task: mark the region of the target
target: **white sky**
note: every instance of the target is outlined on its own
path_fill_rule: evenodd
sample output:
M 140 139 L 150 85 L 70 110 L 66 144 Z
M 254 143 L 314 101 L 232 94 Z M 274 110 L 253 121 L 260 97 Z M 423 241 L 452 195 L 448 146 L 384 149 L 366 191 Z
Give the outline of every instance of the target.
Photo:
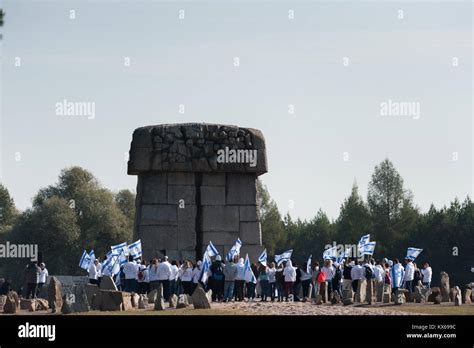
M 133 130 L 144 125 L 181 122 L 213 122 L 261 129 L 266 137 L 269 172 L 261 177 L 284 214 L 291 199 L 295 203 L 291 215 L 312 218 L 320 207 L 332 218 L 337 218 L 341 203 L 348 196 L 355 178 L 364 199 L 374 166 L 387 157 L 392 160 L 414 195 L 415 203 L 424 211 L 433 203 L 440 208 L 457 196 L 461 199 L 473 193 L 472 50 L 472 2 L 276 1 L 43 1 L 7 0 L 2 2 L 6 13 L 2 45 L 1 182 L 7 186 L 21 210 L 31 205 L 31 199 L 39 189 L 55 182 L 61 168 L 78 164 L 93 172 L 103 185 L 113 190 L 136 187 L 136 177 L 127 175 L 124 153 L 128 152 Z M 380 103 L 388 100 L 420 103 L 421 113 L 419 120 L 409 116 L 380 116 Z M 55 104 L 64 100 L 95 102 L 96 117 L 55 115 Z M 124 57 L 131 57 L 131 67 L 124 67 Z M 185 114 L 178 113 L 179 104 L 185 104 Z M 234 67 L 234 57 L 240 57 L 240 66 Z M 294 114 L 288 114 L 288 104 L 294 105 Z M 15 67 L 15 57 L 21 58 L 21 66 Z M 343 66 L 343 57 L 349 57 L 349 66 Z M 185 18 L 180 20 L 179 11 L 185 9 Z M 75 10 L 76 18 L 70 20 L 70 10 Z M 288 19 L 289 10 L 294 10 L 294 19 Z M 453 57 L 457 57 L 459 64 L 453 67 Z M 21 153 L 21 160 L 15 160 L 15 153 Z M 398 19 L 399 10 L 403 11 L 403 19 Z

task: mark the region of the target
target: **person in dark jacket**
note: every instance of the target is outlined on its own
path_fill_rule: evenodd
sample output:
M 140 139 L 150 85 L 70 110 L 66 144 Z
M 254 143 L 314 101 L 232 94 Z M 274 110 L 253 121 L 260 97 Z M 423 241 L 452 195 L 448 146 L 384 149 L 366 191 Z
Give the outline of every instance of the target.
M 212 301 L 222 301 L 224 297 L 224 275 L 223 271 L 224 265 L 220 255 L 216 255 L 216 260 L 212 263 L 210 268 L 211 272 L 212 285 L 211 290 L 212 288 Z
M 11 286 L 12 282 L 11 279 L 7 279 L 1 284 L 0 289 L 0 295 L 7 295 L 9 291 L 13 290 L 12 289 Z
M 31 262 L 27 267 L 24 272 L 26 287 L 26 297 L 27 299 L 32 298 L 36 298 L 37 289 L 39 280 L 39 276 L 41 271 L 42 270 L 38 267 L 36 262 Z

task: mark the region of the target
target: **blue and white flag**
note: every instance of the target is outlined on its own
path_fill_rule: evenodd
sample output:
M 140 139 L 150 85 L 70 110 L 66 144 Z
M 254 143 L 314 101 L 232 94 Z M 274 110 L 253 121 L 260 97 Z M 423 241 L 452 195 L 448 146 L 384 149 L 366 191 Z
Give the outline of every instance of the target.
M 127 243 L 125 242 L 122 243 L 111 247 L 112 254 L 116 256 L 120 256 L 123 249 L 125 254 L 129 254 L 128 253 Z
M 310 255 L 307 261 L 307 264 L 306 273 L 310 274 L 311 272 L 311 271 L 312 255 Z
M 323 253 L 323 259 L 326 260 L 335 260 L 337 257 L 337 246 L 333 246 L 333 247 L 326 249 Z
M 91 260 L 90 262 L 93 263 L 95 261 L 96 257 L 94 251 L 95 250 L 91 250 L 91 253 L 90 251 L 89 256 Z
M 258 259 L 258 263 L 259 261 L 262 265 L 266 266 L 267 264 L 266 265 L 267 257 L 267 252 L 265 248 L 259 257 Z
M 376 244 L 376 243 L 374 240 L 373 242 L 369 242 L 364 245 L 364 249 L 363 254 L 366 255 L 373 255 Z
M 120 255 L 118 257 L 119 265 L 122 266 L 128 262 L 128 258 L 126 254 L 125 255 L 125 251 L 126 250 L 122 249 Z
M 137 241 L 129 245 L 128 246 L 129 253 L 134 259 L 135 260 L 141 258 L 142 254 L 142 247 L 141 240 L 137 240 Z
M 207 249 L 203 256 L 202 268 L 201 273 L 201 281 L 205 284 L 207 283 L 209 276 L 209 274 L 211 262 L 210 254 L 209 256 Z
M 284 262 L 289 260 L 291 258 L 293 250 L 291 249 L 279 255 L 275 255 L 275 261 L 277 265 L 279 265 Z
M 335 262 L 339 264 L 342 264 L 346 258 L 350 255 L 351 251 L 351 250 L 350 246 L 349 248 L 345 248 L 347 249 L 337 257 Z
M 244 280 L 247 282 L 255 283 L 256 285 L 257 281 L 256 278 L 251 268 L 249 258 L 247 253 L 246 256 L 244 264 Z
M 88 253 L 87 253 L 85 249 L 82 255 L 79 263 L 79 267 L 85 270 L 88 270 L 90 266 L 91 262 L 91 259 Z
M 412 260 L 412 261 L 416 259 L 423 250 L 423 249 L 416 248 L 412 247 L 409 247 L 407 250 L 407 255 L 405 259 L 407 259 Z
M 207 253 L 209 257 L 213 257 L 219 255 L 219 253 L 218 251 L 213 244 L 212 241 L 209 241 L 209 243 L 206 249 L 206 253 Z
M 228 253 L 226 257 L 226 260 L 230 262 L 233 261 L 234 256 L 239 254 L 240 253 L 240 249 L 242 245 L 242 242 L 238 238 L 236 242 L 234 245 Z
M 363 236 L 362 236 L 359 242 L 358 241 L 358 246 L 359 256 L 364 254 L 365 244 L 369 243 L 370 241 L 370 234 L 368 234 Z

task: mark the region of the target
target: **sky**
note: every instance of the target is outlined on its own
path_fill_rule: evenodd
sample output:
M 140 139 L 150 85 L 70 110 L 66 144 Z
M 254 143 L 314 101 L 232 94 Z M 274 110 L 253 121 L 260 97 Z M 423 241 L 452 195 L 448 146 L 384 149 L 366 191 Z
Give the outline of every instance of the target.
M 56 182 L 62 168 L 78 165 L 90 170 L 104 186 L 115 191 L 124 188 L 135 190 L 137 177 L 127 175 L 127 157 L 133 130 L 141 126 L 166 123 L 197 122 L 230 124 L 261 129 L 266 139 L 269 172 L 260 177 L 282 213 L 310 220 L 320 208 L 334 219 L 356 180 L 361 196 L 366 198 L 368 183 L 376 165 L 388 157 L 404 179 L 405 187 L 413 192 L 415 204 L 424 212 L 432 203 L 439 208 L 450 203 L 456 197 L 462 200 L 473 193 L 473 77 L 472 73 L 473 3 L 469 1 L 231 1 L 61 1 L 3 0 L 2 5 L 6 13 L 1 50 L 0 182 L 8 188 L 18 208 L 26 209 L 39 189 Z M 91 103 L 95 108 L 94 115 L 60 115 L 55 105 L 64 101 Z M 394 105 L 410 105 L 415 107 L 397 115 Z M 390 103 L 392 107 L 388 116 L 380 110 Z

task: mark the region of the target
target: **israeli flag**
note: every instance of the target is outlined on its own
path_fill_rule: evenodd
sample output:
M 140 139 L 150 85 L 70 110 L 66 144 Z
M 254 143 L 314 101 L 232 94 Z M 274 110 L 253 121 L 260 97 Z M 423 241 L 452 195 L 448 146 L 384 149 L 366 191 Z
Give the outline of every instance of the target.
M 91 260 L 91 259 L 88 253 L 87 253 L 85 249 L 82 255 L 79 263 L 79 267 L 85 270 L 88 270 L 90 266 Z
M 373 255 L 376 244 L 375 240 L 374 242 L 369 242 L 364 245 L 364 249 L 363 254 L 366 255 Z
M 351 248 L 349 247 L 350 248 L 346 248 L 346 250 L 336 258 L 336 263 L 341 264 L 343 263 L 345 259 L 349 256 L 351 252 Z
M 259 257 L 258 260 L 262 265 L 266 266 L 267 254 L 267 252 L 265 248 L 264 250 Z
M 218 251 L 213 244 L 212 241 L 209 241 L 209 243 L 207 247 L 206 252 L 207 253 L 209 257 L 213 257 L 219 255 L 219 253 Z
M 120 256 L 123 249 L 126 254 L 128 253 L 127 243 L 125 242 L 122 243 L 111 247 L 112 254 L 116 256 Z
M 121 253 L 118 257 L 120 267 L 121 266 L 122 266 L 128 262 L 128 258 L 126 254 L 125 255 L 125 250 L 123 249 L 122 248 Z
M 242 243 L 240 239 L 237 239 L 236 243 L 234 245 L 228 253 L 226 257 L 227 261 L 231 262 L 233 260 L 234 256 L 239 254 L 240 253 L 240 249 L 242 245 Z
M 307 266 L 306 273 L 310 274 L 311 272 L 311 271 L 312 255 L 310 255 L 307 261 Z
M 416 259 L 423 250 L 424 249 L 422 249 L 411 247 L 410 246 L 407 250 L 407 254 L 406 259 L 412 260 L 412 261 Z
M 112 257 L 112 252 L 110 251 L 106 254 L 106 258 L 103 262 L 102 265 L 102 269 L 106 269 L 111 268 L 112 264 L 111 265 Z
M 332 260 L 336 259 L 337 255 L 337 246 L 333 246 L 333 247 L 326 249 L 323 253 L 323 259 L 326 260 Z
M 96 257 L 94 251 L 95 250 L 91 250 L 91 252 L 89 254 L 90 260 L 91 258 L 91 263 L 93 263 L 95 261 Z
M 211 263 L 210 254 L 209 256 L 207 249 L 203 256 L 203 260 L 201 274 L 201 281 L 205 284 L 206 284 L 209 277 L 209 272 Z
M 244 280 L 247 282 L 255 283 L 256 285 L 257 281 L 256 278 L 251 268 L 249 258 L 247 253 L 246 256 L 244 264 Z
M 289 260 L 291 258 L 293 250 L 291 249 L 279 255 L 275 255 L 275 262 L 279 265 L 284 262 Z
M 128 246 L 129 254 L 135 259 L 133 260 L 141 258 L 142 254 L 142 247 L 141 240 L 137 240 L 137 241 L 129 245 Z
M 370 234 L 368 234 L 363 236 L 362 236 L 359 242 L 358 243 L 358 247 L 359 255 L 363 255 L 364 253 L 364 248 L 365 244 L 366 244 L 370 242 Z

